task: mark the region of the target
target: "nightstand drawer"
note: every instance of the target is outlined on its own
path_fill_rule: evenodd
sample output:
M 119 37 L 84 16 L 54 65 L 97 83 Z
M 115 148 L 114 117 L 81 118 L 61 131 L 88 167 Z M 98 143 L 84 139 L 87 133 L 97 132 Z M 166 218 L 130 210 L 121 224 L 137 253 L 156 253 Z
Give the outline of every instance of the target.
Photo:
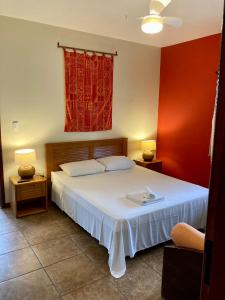
M 45 196 L 46 190 L 46 185 L 43 181 L 43 183 L 38 182 L 40 183 L 32 183 L 25 185 L 17 186 L 16 190 L 17 196 L 17 201 L 25 200 L 27 199 L 36 198 L 40 197 Z

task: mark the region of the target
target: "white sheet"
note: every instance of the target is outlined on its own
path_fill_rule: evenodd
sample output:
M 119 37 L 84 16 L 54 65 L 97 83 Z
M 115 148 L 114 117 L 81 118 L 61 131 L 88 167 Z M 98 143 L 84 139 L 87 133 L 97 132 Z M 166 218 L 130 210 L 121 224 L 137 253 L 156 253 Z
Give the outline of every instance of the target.
M 137 166 L 128 170 L 114 171 L 78 177 L 70 177 L 63 172 L 52 172 L 53 191 L 52 196 L 52 200 L 76 222 L 86 230 L 108 249 L 109 257 L 109 266 L 111 273 L 114 277 L 118 278 L 124 275 L 126 270 L 125 256 L 133 257 L 137 251 L 147 248 L 166 241 L 170 239 L 170 232 L 174 225 L 179 222 L 186 222 L 196 228 L 201 228 L 205 227 L 207 209 L 208 189 L 192 184 Z M 126 198 L 127 193 L 144 192 L 147 185 L 156 193 L 165 197 L 164 201 L 159 202 L 146 206 L 141 206 L 133 202 Z

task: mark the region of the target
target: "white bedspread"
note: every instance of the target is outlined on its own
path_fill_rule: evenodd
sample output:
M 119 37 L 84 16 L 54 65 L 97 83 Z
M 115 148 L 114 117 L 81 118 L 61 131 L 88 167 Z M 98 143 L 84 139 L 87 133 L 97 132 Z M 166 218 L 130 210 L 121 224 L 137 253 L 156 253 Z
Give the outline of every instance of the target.
M 186 222 L 196 228 L 201 228 L 205 227 L 207 209 L 208 189 L 192 184 L 137 166 L 132 169 L 119 171 L 114 171 L 91 175 L 76 177 L 70 177 L 63 172 L 52 172 L 52 200 L 76 222 L 86 230 L 108 249 L 109 257 L 109 266 L 111 273 L 114 277 L 118 278 L 124 275 L 126 270 L 125 256 L 133 257 L 137 251 L 144 249 L 169 240 L 172 227 L 179 222 Z M 147 185 L 155 192 L 165 197 L 164 201 L 154 203 L 147 206 L 141 206 L 133 202 L 126 198 L 127 193 L 144 192 Z

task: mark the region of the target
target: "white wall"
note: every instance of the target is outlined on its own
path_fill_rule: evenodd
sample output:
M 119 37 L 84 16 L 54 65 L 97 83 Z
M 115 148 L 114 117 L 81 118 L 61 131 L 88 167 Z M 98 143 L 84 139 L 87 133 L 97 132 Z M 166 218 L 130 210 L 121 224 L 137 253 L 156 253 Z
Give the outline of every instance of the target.
M 45 142 L 96 139 L 119 137 L 129 137 L 129 156 L 135 157 L 139 148 L 139 140 L 145 138 L 153 138 L 156 134 L 158 102 L 159 77 L 160 67 L 160 48 L 152 47 L 138 44 L 65 29 L 6 17 L 0 17 L 0 35 L 1 39 L 0 54 L 0 111 L 2 131 L 4 170 L 7 197 L 8 192 L 7 187 L 8 179 L 10 175 L 16 174 L 17 170 L 14 161 L 14 149 L 29 147 L 36 149 L 38 161 L 35 167 L 39 170 L 45 170 L 45 159 L 44 146 Z M 58 40 L 61 44 L 106 51 L 118 51 L 119 56 L 115 58 L 114 71 L 113 112 L 113 129 L 109 131 L 82 133 L 64 133 L 64 70 L 62 49 L 56 47 Z M 13 120 L 19 121 L 20 126 L 17 132 L 13 130 L 11 124 Z

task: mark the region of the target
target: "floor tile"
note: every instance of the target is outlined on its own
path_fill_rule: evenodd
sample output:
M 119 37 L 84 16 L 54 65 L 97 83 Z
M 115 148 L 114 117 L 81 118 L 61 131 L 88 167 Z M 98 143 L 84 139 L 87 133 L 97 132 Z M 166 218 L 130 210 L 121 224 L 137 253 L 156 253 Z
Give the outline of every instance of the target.
M 110 274 L 110 271 L 108 263 L 109 256 L 108 251 L 106 248 L 98 244 L 91 244 L 91 242 L 88 246 L 87 244 L 83 253 L 88 256 L 88 258 L 98 265 L 98 266 L 101 270 L 107 274 Z
M 17 221 L 19 225 L 19 227 L 21 231 L 25 231 L 28 230 L 28 231 L 34 227 L 39 226 L 48 226 L 48 225 L 53 223 L 57 221 L 56 220 L 49 217 L 48 212 L 45 213 L 44 213 L 33 215 L 27 216 L 22 218 L 18 218 Z
M 76 243 L 70 236 L 66 236 L 66 237 L 55 240 L 53 240 L 45 242 L 32 246 L 32 248 L 38 257 L 43 266 L 47 266 L 65 259 L 72 257 L 82 252 L 81 251 L 76 245 Z
M 163 256 L 161 255 L 156 255 L 149 257 L 149 258 L 148 262 L 145 258 L 146 263 L 153 269 L 159 273 L 161 276 L 162 274 L 163 260 Z
M 77 247 L 78 247 L 83 251 L 84 251 L 89 247 L 92 245 L 95 246 L 95 245 L 99 245 L 99 242 L 94 238 L 87 232 L 85 230 L 81 230 L 78 232 L 74 233 L 71 237 L 76 243 Z
M 161 278 L 160 274 L 162 265 L 162 261 L 163 247 L 158 247 L 138 252 L 134 259 L 126 259 L 127 271 L 125 275 L 119 279 L 113 278 L 110 274 L 108 264 L 108 250 L 98 244 L 100 243 L 63 213 L 54 205 L 50 205 L 50 210 L 46 213 L 29 216 L 23 218 L 15 219 L 10 210 L 0 210 L 0 221 L 2 225 L 0 228 L 0 282 L 0 299 L 9 300 L 46 300 L 56 299 L 71 300 L 76 299 L 80 300 L 105 299 L 109 300 L 118 299 L 162 300 L 160 295 L 161 283 Z M 38 258 L 45 267 L 46 272 L 41 268 Z M 31 244 L 35 254 L 29 246 L 25 239 Z M 58 295 L 59 291 L 62 297 Z M 45 274 L 48 273 L 49 277 Z
M 8 219 L 3 218 L 5 219 L 0 219 L 0 235 L 3 234 L 12 232 L 17 231 L 18 231 L 19 228 L 15 221 L 12 219 L 13 220 L 6 218 Z
M 2 209 L 0 207 L 0 219 L 14 217 L 14 216 L 11 209 L 10 208 L 6 208 Z
M 56 207 L 52 208 L 52 207 L 51 203 L 50 206 L 47 212 L 39 213 L 41 214 L 36 214 L 17 219 L 17 222 L 22 230 L 26 230 L 35 225 L 40 225 L 45 226 L 54 222 L 63 221 L 67 219 L 69 219 L 71 220 L 66 214 L 61 211 Z
M 9 300 L 53 300 L 58 299 L 58 293 L 43 269 L 41 269 L 13 279 L 0 283 L 0 299 Z
M 114 284 L 115 284 L 122 294 L 130 300 L 131 299 L 153 300 L 160 299 L 161 287 L 161 276 L 147 265 L 139 260 L 137 265 L 135 262 L 135 258 L 129 266 L 128 266 L 126 274 L 121 278 L 117 279 L 113 279 Z
M 16 226 L 17 230 L 18 230 L 29 233 L 32 232 L 33 228 L 37 228 L 37 232 L 39 227 L 41 231 L 43 228 L 47 228 L 52 226 L 52 224 L 56 224 L 60 226 L 65 225 L 64 227 L 67 231 L 70 229 L 72 233 L 76 232 L 78 225 L 64 213 L 62 213 L 58 208 L 57 211 L 52 212 L 48 211 L 43 213 L 31 215 L 16 219 L 14 217 L 14 223 L 16 220 Z
M 58 222 L 49 222 L 51 223 L 41 224 L 34 224 L 24 230 L 23 233 L 25 237 L 31 245 L 32 245 L 46 241 L 56 239 L 73 233 L 77 230 L 72 225 L 68 225 L 62 224 Z
M 52 280 L 55 284 L 58 290 L 62 293 L 66 293 L 74 290 L 85 285 L 103 277 L 104 273 L 92 262 L 83 254 L 74 256 L 74 257 L 55 264 L 45 268 L 48 274 Z
M 78 230 L 83 230 L 82 227 L 81 227 L 73 220 L 65 214 L 63 214 L 63 216 L 59 218 L 56 218 L 56 221 L 61 224 L 66 224 L 64 225 L 70 226 L 68 225 L 75 227 L 75 230 L 80 231 Z
M 98 244 L 88 244 L 84 252 L 90 259 L 97 263 L 104 264 L 104 263 L 108 263 L 108 259 L 109 255 L 108 254 L 108 250 L 104 247 Z
M 13 232 L 5 234 L 0 235 L 0 255 L 8 252 L 24 248 L 29 246 L 22 233 L 17 231 L 18 232 Z
M 112 283 L 110 279 L 108 278 L 104 278 L 102 279 L 94 282 L 71 293 L 62 297 L 63 299 L 64 300 L 95 300 L 99 299 L 104 300 L 121 300 L 126 299 Z
M 159 247 L 161 248 L 156 248 L 152 250 L 151 249 L 147 249 L 147 251 L 143 251 L 145 252 L 141 255 L 140 256 L 143 261 L 153 269 L 159 273 L 160 274 L 162 274 L 163 258 L 163 247 Z
M 38 269 L 42 267 L 38 260 L 36 256 L 30 248 L 24 248 L 26 249 L 19 250 L 12 252 L 7 253 L 0 256 L 0 282 L 16 277 L 21 275 Z
M 27 223 L 39 224 L 49 222 L 59 221 L 68 218 L 65 213 L 62 212 L 58 209 L 56 209 L 52 210 L 50 209 L 46 212 L 45 212 L 38 214 L 27 216 L 25 219 L 23 218 Z

